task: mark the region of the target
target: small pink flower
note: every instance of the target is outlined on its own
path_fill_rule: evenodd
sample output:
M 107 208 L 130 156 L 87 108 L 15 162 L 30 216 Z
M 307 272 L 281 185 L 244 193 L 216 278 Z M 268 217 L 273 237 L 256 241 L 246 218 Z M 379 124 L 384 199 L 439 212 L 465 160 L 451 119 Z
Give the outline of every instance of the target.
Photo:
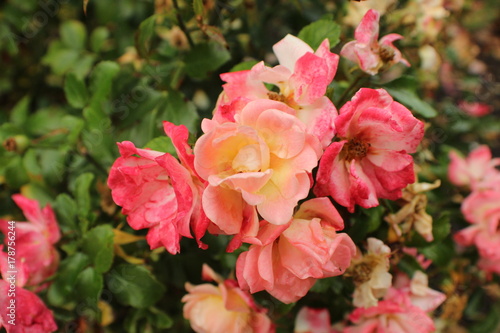
M 281 65 L 272 68 L 265 66 L 263 62 L 258 63 L 251 70 L 221 74 L 221 79 L 228 83 L 223 85 L 224 90 L 219 99 L 213 119 L 220 122 L 227 121 L 234 121 L 234 114 L 238 113 L 249 101 L 259 99 L 270 99 L 285 103 L 292 108 L 292 113 L 306 124 L 307 132 L 317 136 L 325 148 L 329 144 L 334 134 L 333 121 L 337 114 L 336 108 L 325 95 L 327 87 L 331 82 L 336 72 L 339 58 L 336 54 L 330 52 L 329 43 L 326 38 L 315 52 L 304 42 L 293 35 L 288 35 L 272 47 Z M 279 88 L 279 92 L 269 91 L 263 82 L 273 84 Z
M 428 287 L 428 277 L 423 271 L 416 271 L 410 280 L 406 274 L 398 274 L 394 283 L 394 287 L 407 293 L 410 298 L 412 304 L 427 312 L 435 310 L 439 305 L 443 303 L 446 298 L 446 295 L 438 291 L 432 289 Z
M 500 158 L 493 158 L 489 147 L 485 145 L 481 145 L 472 151 L 465 159 L 458 155 L 455 151 L 450 151 L 449 156 L 451 161 L 448 170 L 448 177 L 453 184 L 459 186 L 468 186 L 474 189 L 482 188 L 483 189 L 489 188 L 493 185 L 498 182 L 500 183 L 500 173 L 496 168 L 496 166 L 500 165 Z
M 275 331 L 274 326 L 266 314 L 266 310 L 259 307 L 248 293 L 241 290 L 235 281 L 229 279 L 225 280 L 214 272 L 209 266 L 203 264 L 202 278 L 207 281 L 215 281 L 219 285 L 207 284 L 203 284 L 194 286 L 186 282 L 186 289 L 189 293 L 181 299 L 185 304 L 183 310 L 184 318 L 188 319 L 193 330 L 198 333 L 219 333 L 223 332 L 240 333 L 252 332 L 257 333 L 271 333 Z
M 486 190 L 474 192 L 465 199 L 462 204 L 462 212 L 468 222 L 473 225 L 462 230 L 455 234 L 454 238 L 456 242 L 462 245 L 467 246 L 475 245 L 478 249 L 480 256 L 490 261 L 500 261 L 500 233 L 498 230 L 500 223 L 500 191 Z
M 201 248 L 207 248 L 200 240 L 207 228 L 209 222 L 202 210 L 201 203 L 201 194 L 205 186 L 194 171 L 193 162 L 194 158 L 187 143 L 189 133 L 184 125 L 177 126 L 165 121 L 164 125 L 166 133 L 171 137 L 181 163 L 169 154 L 146 149 L 137 149 L 133 143 L 126 141 L 118 144 L 121 155 L 112 166 L 108 180 L 108 185 L 112 191 L 113 200 L 119 205 L 123 207 L 123 214 L 128 215 L 127 220 L 130 226 L 135 229 L 149 228 L 146 239 L 152 250 L 163 245 L 170 253 L 175 254 L 180 251 L 179 242 L 182 236 L 192 238 L 190 227 Z
M 398 289 L 390 288 L 385 299 L 378 302 L 378 305 L 370 308 L 357 308 L 354 312 L 349 315 L 349 319 L 354 325 L 345 328 L 343 333 L 429 333 L 435 331 L 434 323 L 424 310 L 417 306 L 412 304 L 411 300 L 407 292 Z
M 59 255 L 54 245 L 60 238 L 60 231 L 52 208 L 48 205 L 41 210 L 38 202 L 27 198 L 19 194 L 12 196 L 13 200 L 21 209 L 29 222 L 15 222 L 15 229 L 10 229 L 13 225 L 5 220 L 0 220 L 0 231 L 6 236 L 4 240 L 6 250 L 9 245 L 9 232 L 14 230 L 16 251 L 15 256 L 17 263 L 22 263 L 24 272 L 24 279 L 27 286 L 37 286 L 37 291 L 48 287 L 48 283 L 39 285 L 44 281 L 53 275 L 56 271 L 59 264 Z
M 331 202 L 326 198 L 315 198 L 303 203 L 293 219 L 287 225 L 275 226 L 263 220 L 257 237 L 243 239 L 252 244 L 248 252 L 243 252 L 238 258 L 236 266 L 236 274 L 241 287 L 253 293 L 263 290 L 267 291 L 276 298 L 285 303 L 295 302 L 306 294 L 317 279 L 340 275 L 344 273 L 356 251 L 354 243 L 347 234 L 340 234 L 336 232 L 343 229 L 343 221 Z
M 481 117 L 486 115 L 492 112 L 494 108 L 490 105 L 478 102 L 473 102 L 461 101 L 458 106 L 462 110 L 471 116 L 476 117 Z
M 321 160 L 316 178 L 317 182 L 314 191 L 317 196 L 331 195 L 335 201 L 353 211 L 356 204 L 366 208 L 374 207 L 379 204 L 378 198 L 385 198 L 395 200 L 401 197 L 403 188 L 415 181 L 413 166 L 413 158 L 409 154 L 414 153 L 422 139 L 424 131 L 424 124 L 414 117 L 408 109 L 399 103 L 393 101 L 392 97 L 383 89 L 375 89 L 361 88 L 354 97 L 341 108 L 339 117 L 335 120 L 337 135 L 340 141 L 332 143 L 326 150 Z
M 15 297 L 9 296 L 11 288 L 10 282 L 6 281 L 4 275 L 4 280 L 0 280 L 0 328 L 4 327 L 8 333 L 20 333 L 24 332 L 43 333 L 53 332 L 57 330 L 57 326 L 52 313 L 38 296 L 34 293 L 17 286 L 15 289 Z M 14 314 L 10 311 L 14 303 Z
M 235 118 L 235 122 L 227 122 L 220 124 L 212 120 L 205 119 L 202 124 L 205 134 L 200 137 L 194 146 L 195 158 L 195 168 L 201 178 L 207 181 L 208 185 L 203 194 L 203 208 L 210 220 L 226 235 L 243 233 L 255 236 L 258 228 L 258 219 L 257 212 L 272 224 L 283 225 L 290 221 L 298 201 L 306 197 L 311 186 L 309 174 L 316 165 L 322 151 L 316 136 L 306 133 L 304 124 L 287 112 L 291 109 L 283 103 L 269 100 L 256 100 L 247 104 Z
M 330 319 L 330 315 L 327 309 L 316 309 L 307 307 L 303 307 L 297 314 L 295 321 L 294 333 L 331 333 L 335 332 L 331 326 Z
M 389 34 L 378 40 L 379 34 L 379 22 L 380 14 L 376 10 L 370 9 L 365 15 L 355 31 L 355 36 L 356 40 L 348 43 L 341 49 L 341 55 L 353 62 L 358 64 L 361 69 L 365 72 L 372 75 L 376 75 L 384 65 L 391 65 L 400 62 L 409 67 L 410 65 L 407 60 L 402 57 L 401 52 L 391 43 L 404 37 L 398 34 Z

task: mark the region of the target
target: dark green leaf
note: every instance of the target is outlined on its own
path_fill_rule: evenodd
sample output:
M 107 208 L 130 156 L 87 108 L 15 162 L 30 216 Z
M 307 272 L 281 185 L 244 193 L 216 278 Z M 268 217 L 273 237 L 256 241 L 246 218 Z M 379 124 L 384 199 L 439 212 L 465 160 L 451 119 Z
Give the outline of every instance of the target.
M 55 306 L 66 306 L 68 301 L 71 300 L 75 285 L 79 274 L 89 263 L 88 258 L 84 253 L 77 253 L 76 254 L 68 257 L 60 263 L 55 281 L 50 285 L 47 296 L 49 303 Z
M 91 103 L 97 107 L 99 107 L 101 102 L 110 94 L 112 86 L 112 82 L 114 78 L 118 73 L 120 69 L 119 65 L 117 63 L 110 61 L 103 61 L 96 65 L 91 74 L 91 80 L 90 87 L 92 95 L 91 98 Z
M 136 43 L 136 47 L 138 52 L 141 57 L 146 58 L 148 57 L 151 47 L 151 42 L 155 34 L 155 28 L 157 17 L 158 16 L 154 15 L 145 20 L 140 24 L 139 29 L 137 33 Z
M 160 114 L 160 118 L 164 119 L 168 119 L 168 121 L 177 125 L 185 125 L 191 133 L 196 132 L 199 117 L 196 108 L 192 102 L 185 99 L 184 95 L 180 92 L 176 91 L 170 91 L 159 108 Z
M 186 66 L 185 67 L 186 73 L 193 78 L 202 79 L 206 77 L 208 73 L 216 70 L 225 63 L 230 60 L 231 56 L 228 50 L 216 42 L 210 42 L 206 43 L 201 43 L 196 45 L 186 54 L 185 61 Z
M 73 73 L 70 73 L 66 75 L 64 86 L 65 95 L 68 102 L 72 107 L 77 108 L 83 108 L 86 104 L 88 100 L 88 92 L 84 82 L 80 79 Z
M 18 102 L 17 103 L 12 110 L 11 113 L 10 119 L 12 123 L 18 126 L 21 126 L 26 120 L 28 116 L 29 112 L 29 106 L 31 99 L 29 96 L 25 96 Z
M 100 225 L 87 232 L 84 237 L 82 247 L 83 252 L 87 254 L 91 261 L 97 273 L 103 273 L 109 270 L 112 264 L 114 255 L 113 249 L 114 239 L 114 234 L 111 225 Z
M 85 45 L 87 37 L 86 29 L 84 25 L 79 21 L 74 20 L 70 20 L 64 22 L 61 26 L 60 30 L 61 38 L 62 43 L 68 48 L 77 50 L 81 50 L 85 48 Z
M 54 207 L 58 217 L 58 221 L 60 225 L 64 225 L 76 231 L 76 220 L 77 212 L 78 208 L 75 202 L 67 193 L 62 193 L 57 196 Z
M 173 321 L 171 317 L 164 312 L 154 307 L 150 307 L 149 310 L 148 316 L 148 320 L 150 324 L 157 328 L 164 329 L 170 328 L 173 324 Z
M 411 110 L 416 112 L 422 116 L 427 118 L 431 118 L 437 116 L 437 112 L 431 105 L 424 101 L 413 91 L 403 87 L 402 88 L 394 87 L 384 87 L 394 99 L 408 107 Z
M 231 68 L 230 72 L 234 72 L 246 70 L 250 70 L 254 65 L 258 63 L 258 61 L 254 60 L 248 60 L 250 61 L 245 61 L 240 63 L 236 65 Z
M 103 287 L 103 275 L 92 267 L 88 267 L 81 271 L 77 278 L 75 288 L 76 295 L 79 300 L 84 301 L 92 304 L 86 304 L 90 307 L 96 307 Z
M 91 206 L 91 199 L 90 188 L 92 183 L 94 179 L 94 175 L 90 173 L 84 173 L 79 175 L 75 182 L 75 187 L 73 192 L 78 208 L 78 215 L 80 219 L 81 223 L 81 229 L 84 234 L 88 227 L 88 216 L 90 212 Z
M 169 153 L 173 155 L 176 154 L 175 147 L 174 147 L 170 138 L 166 136 L 163 136 L 152 139 L 143 147 L 158 151 L 163 152 Z
M 110 34 L 108 29 L 105 27 L 97 27 L 91 34 L 90 39 L 90 43 L 92 51 L 97 53 L 101 51 L 102 51 L 107 39 L 108 39 Z
M 109 289 L 116 297 L 119 302 L 125 305 L 129 305 L 138 308 L 146 308 L 154 304 L 163 297 L 165 290 L 164 286 L 156 280 L 152 274 L 147 269 L 142 266 L 127 264 L 123 264 L 118 266 L 109 273 L 106 280 Z
M 193 2 L 193 6 L 194 12 L 196 15 L 203 15 L 204 8 L 202 0 L 194 0 Z
M 315 50 L 317 49 L 324 39 L 328 39 L 330 44 L 330 48 L 332 48 L 338 44 L 341 30 L 339 25 L 333 21 L 323 19 L 312 23 L 303 28 L 298 34 L 298 38 L 304 41 Z

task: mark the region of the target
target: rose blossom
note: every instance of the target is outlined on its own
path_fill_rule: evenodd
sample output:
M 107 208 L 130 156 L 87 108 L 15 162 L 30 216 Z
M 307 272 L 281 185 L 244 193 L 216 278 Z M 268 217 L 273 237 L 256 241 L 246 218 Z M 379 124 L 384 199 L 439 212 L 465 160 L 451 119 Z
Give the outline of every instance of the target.
M 200 177 L 207 181 L 208 185 L 203 194 L 203 208 L 208 217 L 220 229 L 220 233 L 231 234 L 247 233 L 254 236 L 257 232 L 258 224 L 257 212 L 271 224 L 282 225 L 290 221 L 298 201 L 306 197 L 311 186 L 309 174 L 316 165 L 321 153 L 321 147 L 316 137 L 306 133 L 304 124 L 291 114 L 290 108 L 279 102 L 268 100 L 256 100 L 247 104 L 235 118 L 235 122 L 227 122 L 220 124 L 212 120 L 204 119 L 202 127 L 205 134 L 200 137 L 194 147 L 195 167 Z
M 228 83 L 223 85 L 224 91 L 219 98 L 214 116 L 214 119 L 220 122 L 229 121 L 234 121 L 234 115 L 240 111 L 249 101 L 259 99 L 269 99 L 282 102 L 291 107 L 290 112 L 306 124 L 307 132 L 317 136 L 325 148 L 329 144 L 334 134 L 333 121 L 337 114 L 337 110 L 333 104 L 325 95 L 328 86 L 331 82 L 337 70 L 339 56 L 330 52 L 329 42 L 326 38 L 314 53 L 312 48 L 303 41 L 293 35 L 288 35 L 272 47 L 280 64 L 272 68 L 265 66 L 262 61 L 249 70 L 221 74 L 221 79 Z M 271 91 L 266 88 L 263 82 L 273 84 L 279 88 L 279 92 Z
M 220 332 L 243 333 L 251 332 L 258 333 L 270 333 L 274 332 L 274 326 L 265 313 L 265 309 L 259 307 L 254 301 L 250 295 L 240 289 L 235 281 L 229 279 L 225 280 L 214 272 L 209 266 L 203 264 L 202 276 L 205 281 L 215 281 L 219 285 L 207 284 L 203 284 L 194 286 L 186 282 L 186 289 L 189 293 L 181 299 L 185 304 L 183 310 L 184 318 L 188 319 L 193 330 L 198 333 L 222 333 Z
M 461 101 L 458 106 L 463 111 L 471 116 L 476 117 L 481 117 L 486 115 L 492 112 L 494 108 L 490 105 L 483 103 L 477 102 L 473 102 Z
M 297 314 L 295 321 L 294 333 L 331 333 L 335 332 L 331 326 L 330 319 L 330 315 L 327 309 L 316 309 L 307 307 L 303 307 Z
M 317 279 L 340 275 L 344 273 L 356 251 L 354 243 L 347 234 L 336 233 L 344 227 L 341 217 L 327 198 L 315 198 L 303 203 L 292 220 L 288 224 L 277 226 L 262 220 L 258 235 L 254 238 L 244 238 L 245 242 L 252 243 L 248 251 L 242 253 L 238 258 L 236 266 L 236 273 L 238 281 L 243 290 L 249 290 L 253 293 L 263 290 L 267 291 L 276 298 L 285 303 L 295 302 L 306 294 Z
M 448 168 L 448 176 L 452 184 L 459 186 L 468 186 L 473 189 L 484 188 L 490 188 L 493 183 L 500 182 L 500 172 L 494 167 L 500 165 L 500 158 L 493 158 L 489 147 L 485 145 L 481 145 L 472 151 L 470 153 L 465 159 L 452 150 L 449 155 L 451 161 Z
M 341 141 L 332 143 L 325 152 L 321 160 L 316 178 L 317 182 L 314 191 L 317 196 L 331 195 L 333 199 L 353 212 L 355 204 L 368 208 L 379 205 L 378 198 L 384 198 L 395 200 L 401 197 L 403 188 L 415 181 L 413 166 L 413 158 L 408 153 L 414 153 L 422 138 L 424 132 L 423 123 L 414 117 L 408 109 L 399 103 L 393 101 L 392 97 L 383 89 L 375 89 L 361 88 L 354 97 L 341 108 L 339 117 L 335 120 L 337 135 Z
M 475 245 L 478 249 L 479 253 L 482 258 L 487 259 L 483 263 L 494 261 L 498 262 L 500 259 L 500 233 L 498 229 L 500 222 L 500 191 L 489 190 L 473 192 L 462 202 L 462 212 L 468 222 L 473 224 L 455 234 L 454 238 L 456 242 L 462 245 L 467 246 Z
M 185 125 L 178 126 L 165 122 L 164 127 L 167 134 L 171 139 L 177 151 L 181 164 L 171 154 L 145 149 L 136 148 L 133 143 L 126 141 L 118 144 L 121 156 L 114 163 L 109 174 L 108 185 L 112 191 L 113 200 L 123 208 L 123 214 L 128 215 L 127 220 L 130 226 L 135 229 L 149 228 L 146 239 L 152 250 L 163 245 L 170 253 L 175 254 L 180 251 L 179 242 L 182 236 L 192 238 L 190 226 L 200 247 L 207 248 L 200 240 L 206 230 L 208 222 L 201 208 L 201 195 L 204 185 L 194 170 L 193 163 L 194 158 L 187 143 L 189 133 Z
M 10 282 L 5 280 L 0 280 L 0 328 L 4 327 L 8 333 L 19 333 L 24 332 L 45 333 L 57 331 L 57 327 L 52 313 L 38 296 L 34 293 L 17 286 L 15 290 L 15 298 L 9 298 Z M 15 300 L 15 325 L 12 325 L 9 308 L 12 305 L 11 300 Z M 9 274 L 1 273 L 4 278 Z
M 50 277 L 56 272 L 59 262 L 59 255 L 54 245 L 60 238 L 60 231 L 52 208 L 48 205 L 42 209 L 37 201 L 29 199 L 19 194 L 12 196 L 13 200 L 21 209 L 29 222 L 15 222 L 16 249 L 15 258 L 17 263 L 23 263 L 27 286 L 37 286 L 37 291 L 48 287 L 47 283 L 39 285 L 44 281 Z M 0 220 L 0 231 L 6 236 L 4 240 L 5 245 L 8 246 L 9 242 L 9 226 L 11 226 L 7 220 Z
M 379 22 L 380 14 L 376 10 L 370 9 L 365 15 L 355 31 L 355 36 L 356 40 L 345 44 L 341 51 L 342 56 L 359 65 L 362 70 L 367 73 L 373 75 L 377 74 L 382 67 L 387 64 L 391 65 L 400 62 L 410 67 L 410 65 L 407 60 L 402 57 L 401 52 L 391 43 L 404 37 L 398 34 L 390 34 L 385 36 L 378 41 L 379 33 Z

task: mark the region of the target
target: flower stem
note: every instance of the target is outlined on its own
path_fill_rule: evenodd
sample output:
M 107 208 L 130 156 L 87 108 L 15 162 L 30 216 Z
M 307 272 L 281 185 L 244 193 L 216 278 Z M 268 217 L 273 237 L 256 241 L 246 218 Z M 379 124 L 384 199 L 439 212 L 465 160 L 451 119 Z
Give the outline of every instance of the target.
M 173 0 L 173 4 L 176 10 L 176 15 L 180 29 L 183 31 L 187 38 L 188 42 L 192 48 L 194 45 L 194 43 L 185 25 L 181 15 L 180 13 L 180 9 L 177 0 Z

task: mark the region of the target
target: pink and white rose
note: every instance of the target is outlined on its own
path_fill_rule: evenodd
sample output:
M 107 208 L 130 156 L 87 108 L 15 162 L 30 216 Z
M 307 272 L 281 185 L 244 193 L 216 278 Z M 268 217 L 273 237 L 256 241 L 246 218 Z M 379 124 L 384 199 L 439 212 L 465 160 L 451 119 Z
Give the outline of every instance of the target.
M 378 73 L 382 67 L 398 63 L 402 63 L 407 66 L 410 66 L 409 62 L 401 56 L 401 52 L 392 43 L 404 37 L 398 34 L 390 34 L 385 36 L 378 40 L 379 34 L 379 23 L 380 15 L 378 11 L 370 9 L 365 14 L 361 22 L 355 31 L 355 40 L 345 44 L 341 51 L 341 55 L 351 61 L 359 65 L 360 69 L 369 74 L 374 75 Z
M 149 229 L 146 239 L 152 249 L 164 246 L 170 253 L 175 254 L 180 251 L 180 240 L 182 236 L 192 238 L 191 229 L 201 248 L 207 248 L 200 240 L 205 233 L 209 222 L 204 213 L 201 206 L 201 196 L 205 186 L 194 170 L 192 153 L 187 141 L 189 133 L 185 126 L 176 126 L 165 121 L 164 126 L 167 135 L 171 138 L 181 162 L 169 154 L 151 150 L 136 148 L 132 142 L 125 141 L 118 144 L 121 156 L 114 163 L 109 174 L 108 185 L 112 191 L 113 200 L 123 208 L 123 214 L 127 215 L 127 220 L 130 226 L 136 230 L 145 228 Z
M 59 263 L 59 254 L 54 246 L 59 240 L 61 236 L 58 224 L 53 211 L 49 204 L 41 209 L 38 202 L 27 198 L 19 194 L 11 196 L 15 203 L 20 207 L 29 222 L 15 222 L 15 240 L 16 248 L 15 255 L 16 263 L 22 264 L 23 278 L 23 285 L 30 286 L 37 286 L 36 290 L 39 291 L 48 287 L 48 283 L 42 283 L 56 273 Z M 7 248 L 9 244 L 9 233 L 11 224 L 6 220 L 0 220 L 0 231 L 6 236 L 4 242 Z
M 295 321 L 294 333 L 333 333 L 336 331 L 332 329 L 330 321 L 330 315 L 327 309 L 318 309 L 307 307 L 303 307 L 297 314 Z
M 238 258 L 236 266 L 236 274 L 239 283 L 243 290 L 248 290 L 252 293 L 265 290 L 284 303 L 293 303 L 305 295 L 313 285 L 317 279 L 335 276 L 343 274 L 348 267 L 356 251 L 354 243 L 347 234 L 336 233 L 344 227 L 342 219 L 328 198 L 315 198 L 303 203 L 291 221 L 287 224 L 278 226 L 262 221 L 258 235 L 254 238 L 245 238 L 244 241 L 253 244 L 248 251 L 242 253 Z
M 393 100 L 391 96 L 383 89 L 377 89 L 361 88 L 354 97 L 341 108 L 339 117 L 335 120 L 337 136 L 341 141 L 334 142 L 327 148 L 320 162 L 314 193 L 318 196 L 324 196 L 331 195 L 333 199 L 353 212 L 356 204 L 366 208 L 374 207 L 379 204 L 378 198 L 383 198 L 395 200 L 401 197 L 403 188 L 415 181 L 413 166 L 413 158 L 409 154 L 415 152 L 422 139 L 424 132 L 424 124 L 413 116 L 407 108 Z

